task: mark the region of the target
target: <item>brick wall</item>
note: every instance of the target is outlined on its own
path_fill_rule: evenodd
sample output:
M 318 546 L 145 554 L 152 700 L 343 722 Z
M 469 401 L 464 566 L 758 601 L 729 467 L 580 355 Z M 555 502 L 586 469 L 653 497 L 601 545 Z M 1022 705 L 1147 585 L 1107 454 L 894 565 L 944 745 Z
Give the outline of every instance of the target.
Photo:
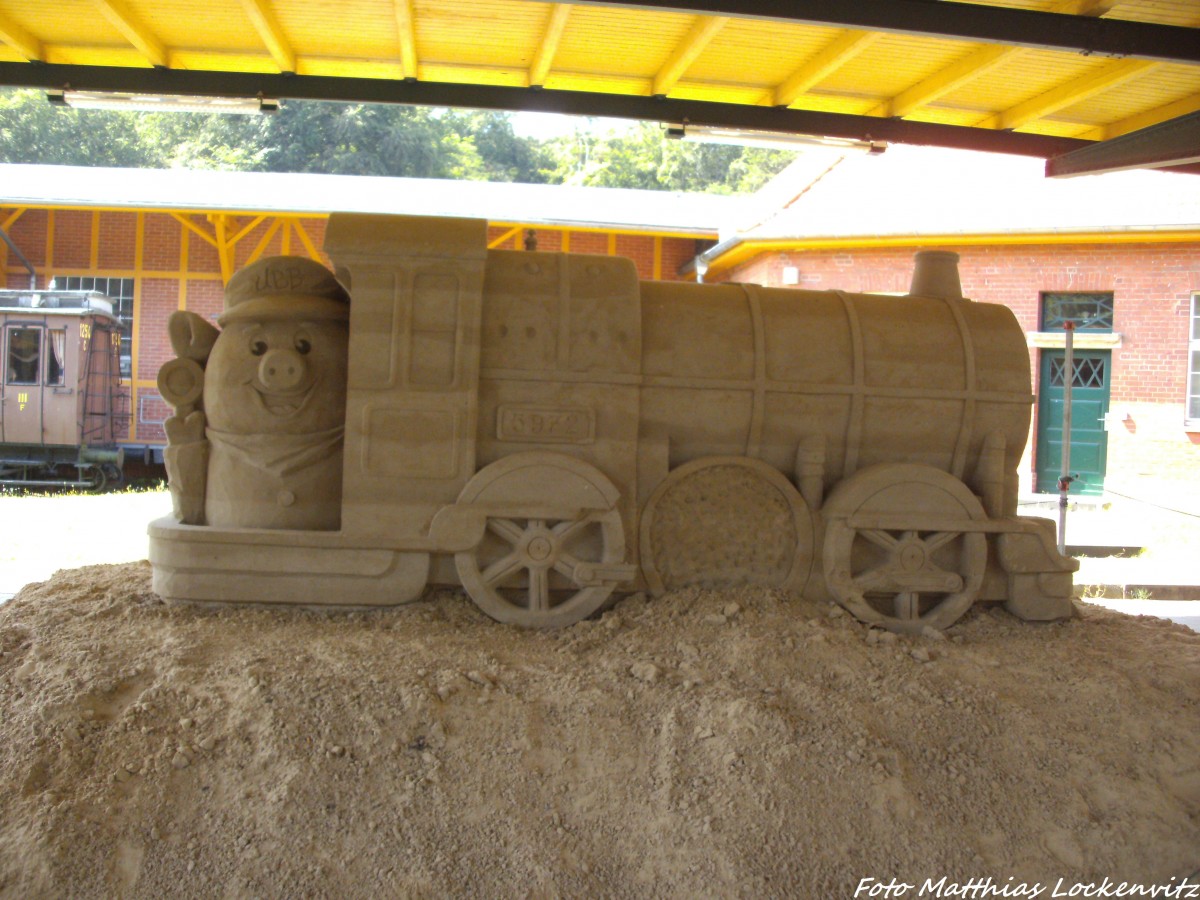
M 1010 306 L 1026 331 L 1038 330 L 1041 291 L 1113 292 L 1115 308 L 1114 331 L 1121 335 L 1121 346 L 1113 351 L 1110 410 L 1129 411 L 1130 419 L 1109 433 L 1106 486 L 1135 485 L 1134 490 L 1149 489 L 1149 480 L 1183 482 L 1200 489 L 1200 433 L 1183 430 L 1187 364 L 1187 345 L 1191 294 L 1200 291 L 1200 242 L 1148 244 L 1052 244 L 1012 246 L 944 247 L 960 253 L 960 276 L 966 297 Z M 784 267 L 793 266 L 799 270 L 799 288 L 812 290 L 843 289 L 852 291 L 907 292 L 915 248 L 767 252 L 728 272 L 721 278 L 781 287 Z M 1021 476 L 1028 485 L 1034 463 L 1032 449 L 1028 449 Z M 1032 350 L 1031 369 L 1036 394 L 1038 351 Z

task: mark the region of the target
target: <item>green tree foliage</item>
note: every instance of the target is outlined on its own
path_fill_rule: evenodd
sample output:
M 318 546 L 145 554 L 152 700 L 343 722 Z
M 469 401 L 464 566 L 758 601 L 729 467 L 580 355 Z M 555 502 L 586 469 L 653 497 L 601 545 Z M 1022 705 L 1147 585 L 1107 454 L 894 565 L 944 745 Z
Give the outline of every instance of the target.
M 577 184 L 593 186 L 692 191 L 738 192 L 755 190 L 791 160 L 791 154 L 745 148 L 691 144 L 666 140 L 660 125 L 645 123 L 625 133 L 600 137 L 584 121 L 572 136 L 542 141 L 516 135 L 508 113 L 372 105 L 290 101 L 274 116 L 245 116 L 97 111 L 55 108 L 39 90 L 0 90 L 0 161 L 118 167 L 218 169 Z

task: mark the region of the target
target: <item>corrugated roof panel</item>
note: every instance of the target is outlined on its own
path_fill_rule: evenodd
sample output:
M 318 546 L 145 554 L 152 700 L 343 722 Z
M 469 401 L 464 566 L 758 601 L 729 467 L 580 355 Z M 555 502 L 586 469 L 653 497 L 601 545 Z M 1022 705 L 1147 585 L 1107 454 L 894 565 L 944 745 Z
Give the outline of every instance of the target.
M 696 17 L 683 14 L 653 13 L 634 14 L 626 10 L 573 6 L 552 70 L 576 73 L 609 73 L 620 76 L 636 76 L 652 79 L 691 28 Z
M 113 45 L 124 43 L 124 38 L 97 9 L 95 5 L 85 0 L 65 0 L 48 3 L 43 0 L 5 0 L 3 11 L 6 17 L 46 44 L 76 45 L 85 44 Z
M 1200 17 L 1195 0 L 1142 0 L 1136 3 L 1120 3 L 1106 16 L 1109 18 L 1174 25 L 1184 27 L 1197 27 L 1200 23 Z
M 762 23 L 735 19 L 726 24 L 706 50 L 687 71 L 687 79 L 699 82 L 752 83 L 773 86 L 781 83 L 808 59 L 820 51 L 838 29 L 782 25 L 767 31 Z M 748 68 L 747 59 L 755 62 Z
M 1086 57 L 1074 54 L 1039 52 L 1025 52 L 1012 54 L 984 77 L 968 82 L 941 98 L 947 105 L 976 107 L 1000 111 L 1006 110 L 1049 91 L 1066 82 L 1096 73 L 1111 61 L 1103 58 Z
M 890 35 L 879 39 L 864 51 L 846 62 L 820 83 L 819 89 L 852 93 L 879 93 L 880 71 L 886 71 L 888 82 L 911 86 L 962 55 L 962 44 L 932 39 Z
M 1121 91 L 1110 91 L 1098 94 L 1063 109 L 1057 115 L 1065 118 L 1092 123 L 1124 119 L 1200 93 L 1200 68 L 1162 64 L 1152 69 L 1123 85 Z
M 653 81 L 647 77 L 623 76 L 600 74 L 556 72 L 552 70 L 546 81 L 545 87 L 549 89 L 600 92 L 628 95 L 649 95 Z
M 281 26 L 297 51 L 307 56 L 344 57 L 350 56 L 368 59 L 399 58 L 398 28 L 392 3 L 385 0 L 362 0 L 352 4 L 287 4 L 276 1 L 273 5 Z
M 250 72 L 257 73 L 278 73 L 278 67 L 265 49 L 247 53 L 228 52 L 228 53 L 187 50 L 172 50 L 171 55 L 174 64 L 190 69 L 212 71 Z
M 495 0 L 483 0 L 472 3 L 454 2 L 416 5 L 415 28 L 418 58 L 423 62 L 443 64 L 454 62 L 476 65 L 528 66 L 544 27 L 546 8 L 543 4 L 499 2 Z

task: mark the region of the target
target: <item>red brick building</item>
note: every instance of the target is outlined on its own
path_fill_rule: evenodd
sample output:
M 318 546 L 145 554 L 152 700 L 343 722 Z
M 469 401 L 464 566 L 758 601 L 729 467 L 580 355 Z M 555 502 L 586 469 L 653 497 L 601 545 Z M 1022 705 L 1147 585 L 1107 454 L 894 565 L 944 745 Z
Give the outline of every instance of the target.
M 801 288 L 902 293 L 908 288 L 914 252 L 929 248 L 957 251 L 964 297 L 1010 306 L 1028 335 L 1036 404 L 1031 440 L 1021 472 L 1027 489 L 1052 490 L 1060 468 L 1054 428 L 1061 434 L 1063 310 L 1076 320 L 1071 470 L 1081 473 L 1083 493 L 1110 492 L 1200 507 L 1200 176 L 1143 171 L 1049 181 L 1043 176 L 1042 160 L 897 146 L 878 157 L 847 157 L 797 165 L 768 188 L 772 203 L 751 217 L 756 224 L 729 235 L 704 255 L 708 278 Z

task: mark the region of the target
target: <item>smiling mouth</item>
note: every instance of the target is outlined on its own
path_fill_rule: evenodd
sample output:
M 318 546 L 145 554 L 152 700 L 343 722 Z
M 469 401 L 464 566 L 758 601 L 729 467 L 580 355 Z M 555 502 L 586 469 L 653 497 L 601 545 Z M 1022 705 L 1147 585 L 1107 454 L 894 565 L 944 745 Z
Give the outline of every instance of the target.
M 315 384 L 303 390 L 285 393 L 274 393 L 265 391 L 256 385 L 252 385 L 255 392 L 263 409 L 272 415 L 279 418 L 289 418 L 299 413 L 306 405 L 315 388 Z

